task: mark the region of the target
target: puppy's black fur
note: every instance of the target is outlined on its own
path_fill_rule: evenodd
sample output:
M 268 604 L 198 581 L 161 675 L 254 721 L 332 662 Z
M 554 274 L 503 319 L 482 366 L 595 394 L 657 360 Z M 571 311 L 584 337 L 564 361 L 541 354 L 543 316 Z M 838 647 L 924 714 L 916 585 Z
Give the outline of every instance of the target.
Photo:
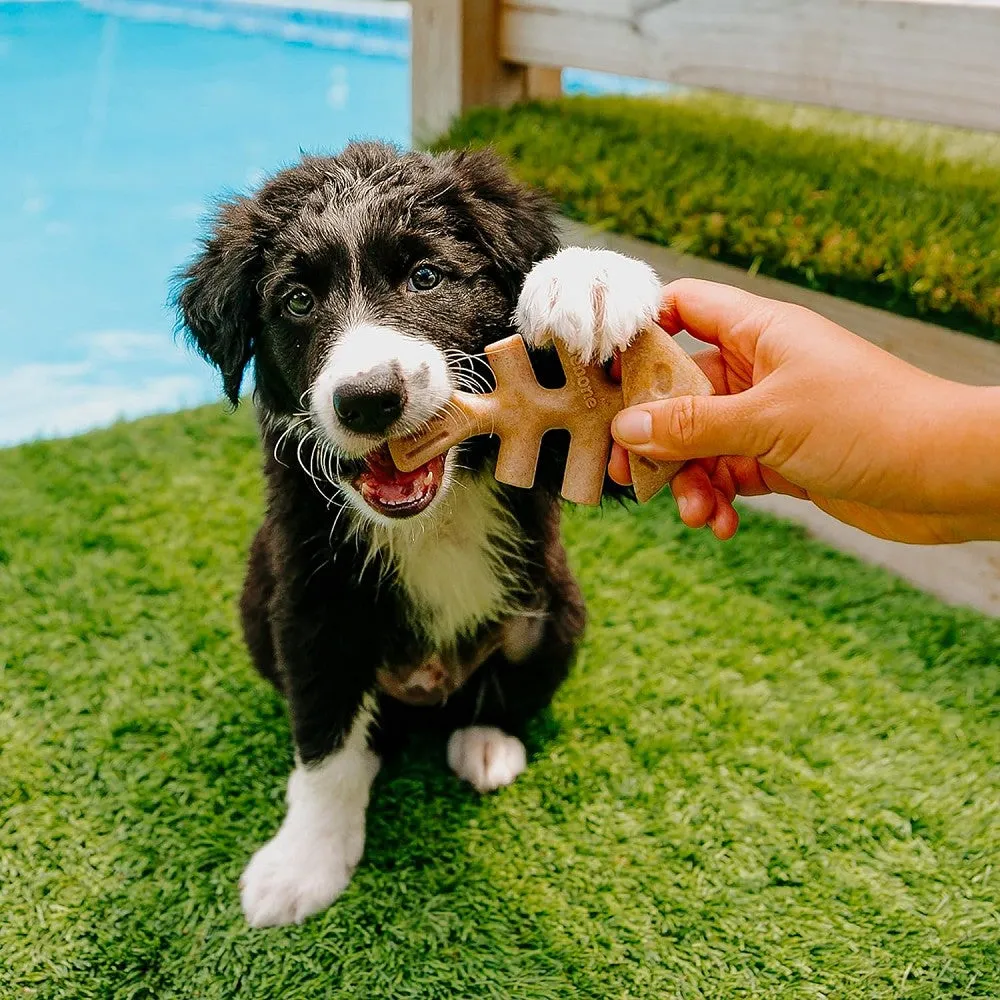
M 241 609 L 246 640 L 255 663 L 289 700 L 297 753 L 308 765 L 338 749 L 381 669 L 400 675 L 432 656 L 471 657 L 503 623 L 483 620 L 474 635 L 430 638 L 382 549 L 376 549 L 354 511 L 340 518 L 305 469 L 309 469 L 316 439 L 281 433 L 350 317 L 363 308 L 368 319 L 472 356 L 511 331 L 512 314 L 524 279 L 533 264 L 557 250 L 552 211 L 542 197 L 514 182 L 490 153 L 404 154 L 381 144 L 354 144 L 335 157 L 309 157 L 274 177 L 257 193 L 222 206 L 202 253 L 182 276 L 177 303 L 193 344 L 221 371 L 226 394 L 236 405 L 245 370 L 252 363 L 262 432 L 268 500 L 266 517 L 252 545 Z M 539 638 L 531 654 L 515 664 L 497 649 L 443 705 L 416 708 L 381 694 L 374 739 L 379 751 L 413 725 L 427 720 L 452 728 L 476 722 L 518 732 L 525 720 L 546 704 L 568 671 L 585 619 L 580 593 L 568 569 L 559 534 L 559 455 L 545 450 L 533 490 L 503 489 L 500 495 L 523 537 L 519 570 L 508 582 L 508 606 L 532 609 L 543 618 Z M 433 297 L 400 293 L 416 263 L 434 259 L 447 277 Z M 480 438 L 460 445 L 462 467 L 489 474 L 497 443 Z M 292 286 L 308 287 L 318 306 L 306 320 L 291 317 L 281 304 Z M 358 460 L 345 459 L 338 470 L 346 478 L 361 469 Z

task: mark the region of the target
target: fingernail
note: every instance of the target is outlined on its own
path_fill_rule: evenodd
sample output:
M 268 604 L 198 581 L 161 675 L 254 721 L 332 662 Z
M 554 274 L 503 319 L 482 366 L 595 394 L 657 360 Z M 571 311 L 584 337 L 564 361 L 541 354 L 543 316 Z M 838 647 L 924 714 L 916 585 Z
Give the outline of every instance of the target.
M 613 424 L 613 435 L 622 445 L 638 445 L 650 443 L 652 437 L 652 417 L 647 411 L 639 409 L 629 409 L 617 415 Z
M 676 501 L 679 515 L 683 521 L 683 519 L 690 506 L 690 502 L 686 496 L 680 495 Z

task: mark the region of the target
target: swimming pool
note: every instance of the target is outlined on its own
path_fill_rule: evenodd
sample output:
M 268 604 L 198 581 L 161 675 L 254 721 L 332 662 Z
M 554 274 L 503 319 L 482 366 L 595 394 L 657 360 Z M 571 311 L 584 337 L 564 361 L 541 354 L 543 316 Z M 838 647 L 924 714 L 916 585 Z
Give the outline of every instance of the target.
M 409 134 L 408 22 L 391 3 L 380 18 L 364 17 L 357 6 L 342 14 L 231 4 L 90 0 L 86 2 L 0 3 L 0 361 L 0 443 L 75 431 L 126 416 L 194 404 L 217 397 L 217 384 L 207 366 L 173 341 L 173 317 L 166 307 L 168 276 L 191 254 L 200 220 L 219 191 L 242 189 L 295 156 L 298 149 L 335 149 L 354 136 L 375 136 L 406 144 Z
M 0 377 L 0 445 L 46 435 L 70 433 L 125 417 L 216 399 L 219 385 L 206 365 L 175 342 L 167 300 L 169 275 L 189 257 L 211 198 L 224 190 L 240 191 L 295 157 L 298 150 L 334 150 L 353 137 L 377 137 L 404 144 L 409 142 L 408 5 L 382 0 L 329 5 L 313 0 L 227 2 L 223 0 L 0 0 Z M 568 71 L 563 81 L 567 91 L 635 89 L 638 84 Z

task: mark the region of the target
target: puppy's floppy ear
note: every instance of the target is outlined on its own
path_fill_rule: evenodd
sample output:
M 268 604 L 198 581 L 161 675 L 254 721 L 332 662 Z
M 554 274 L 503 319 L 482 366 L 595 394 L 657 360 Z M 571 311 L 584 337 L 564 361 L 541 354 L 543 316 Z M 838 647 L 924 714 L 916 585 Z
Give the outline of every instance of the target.
M 220 370 L 225 393 L 234 406 L 238 405 L 239 395 L 245 369 L 253 356 L 260 323 L 257 286 L 262 270 L 262 259 L 256 239 L 249 199 L 241 198 L 220 207 L 202 252 L 178 277 L 178 288 L 175 297 L 180 323 L 187 330 L 189 340 L 203 356 Z
M 471 215 L 477 237 L 499 266 L 502 274 L 511 282 L 516 296 L 525 276 L 538 261 L 556 252 L 559 248 L 553 204 L 546 195 L 514 180 L 498 156 L 489 149 L 454 153 L 450 165 L 458 180 L 458 191 L 466 211 Z

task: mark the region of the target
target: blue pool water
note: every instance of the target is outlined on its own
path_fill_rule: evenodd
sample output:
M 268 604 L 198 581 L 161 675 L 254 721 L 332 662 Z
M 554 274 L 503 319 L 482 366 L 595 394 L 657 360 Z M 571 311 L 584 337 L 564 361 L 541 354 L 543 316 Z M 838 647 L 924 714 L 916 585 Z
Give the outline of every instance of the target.
M 354 136 L 375 136 L 406 144 L 409 136 L 408 22 L 323 15 L 204 3 L 128 2 L 0 3 L 0 443 L 74 431 L 128 416 L 215 399 L 218 386 L 207 366 L 173 341 L 173 318 L 166 306 L 169 276 L 192 252 L 200 220 L 219 191 L 243 189 L 296 156 L 298 149 L 335 149 Z
M 80 430 L 122 417 L 190 405 L 218 397 L 218 384 L 208 367 L 173 339 L 173 316 L 166 307 L 169 275 L 191 255 L 202 218 L 219 192 L 244 190 L 294 158 L 299 150 L 334 150 L 353 137 L 378 137 L 405 145 L 409 140 L 408 16 L 404 4 L 354 4 L 332 11 L 317 10 L 320 4 L 231 3 L 224 0 L 97 0 L 38 2 L 0 1 L 0 444 Z M 567 70 L 563 83 L 568 91 L 635 90 L 639 84 Z

